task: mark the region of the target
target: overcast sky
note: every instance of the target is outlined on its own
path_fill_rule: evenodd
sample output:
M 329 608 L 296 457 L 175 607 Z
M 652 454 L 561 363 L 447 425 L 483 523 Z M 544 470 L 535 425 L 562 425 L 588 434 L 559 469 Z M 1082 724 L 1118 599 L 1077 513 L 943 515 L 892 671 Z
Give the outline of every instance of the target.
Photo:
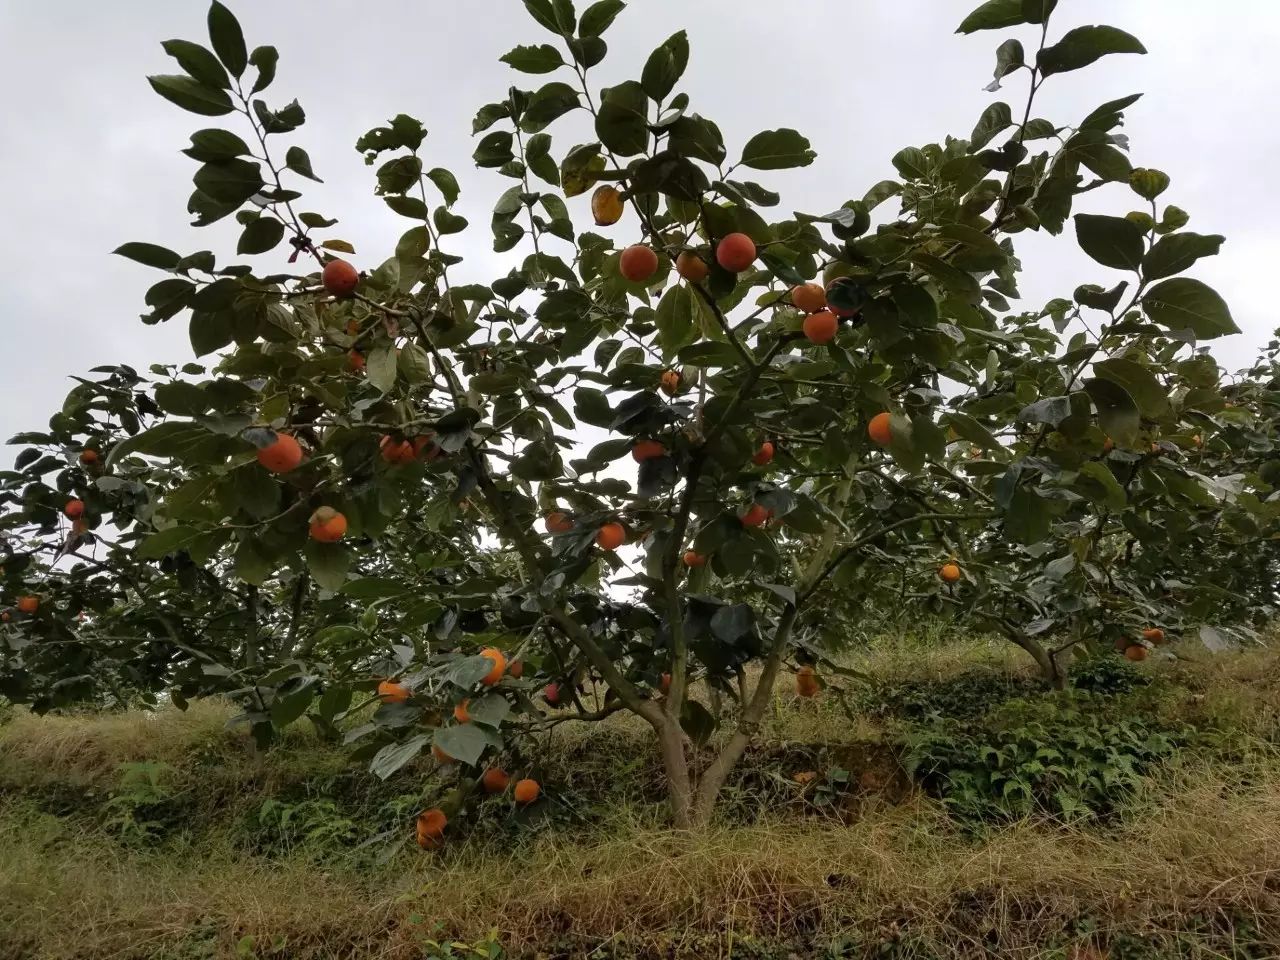
M 104 363 L 186 362 L 192 357 L 183 316 L 156 328 L 140 324 L 144 291 L 163 275 L 108 253 L 125 240 L 149 240 L 185 253 L 208 248 L 234 263 L 235 221 L 200 230 L 189 226 L 185 208 L 196 164 L 178 153 L 196 128 L 235 122 L 186 114 L 149 91 L 144 75 L 179 72 L 159 43 L 173 37 L 206 42 L 203 0 L 9 0 L 0 3 L 0 81 L 7 91 L 0 144 L 0 258 L 10 287 L 0 312 L 7 343 L 0 408 L 0 438 L 44 426 L 70 385 L 67 376 Z M 806 169 L 761 174 L 758 179 L 783 193 L 782 211 L 827 212 L 893 172 L 889 159 L 899 148 L 967 134 L 993 96 L 1020 103 L 1026 81 L 1014 76 L 998 94 L 985 94 L 998 42 L 1013 34 L 1034 45 L 1034 28 L 959 36 L 952 31 L 977 0 L 634 0 L 607 34 L 611 54 L 593 73 L 595 88 L 638 76 L 648 52 L 678 28 L 688 30 L 693 54 L 682 84 L 695 110 L 719 122 L 732 156 L 759 129 L 793 126 L 810 137 L 819 159 Z M 420 117 L 429 130 L 428 163 L 452 168 L 463 186 L 459 210 L 473 225 L 447 247 L 468 257 L 463 279 L 487 280 L 506 272 L 492 252 L 488 222 L 493 200 L 511 181 L 473 167 L 470 122 L 478 105 L 501 98 L 511 82 L 532 88 L 549 79 L 516 74 L 497 59 L 515 44 L 553 41 L 514 0 L 368 0 L 360 4 L 335 0 L 227 0 L 243 24 L 249 46 L 275 44 L 281 56 L 276 82 L 265 94 L 273 107 L 298 97 L 308 121 L 290 140 L 308 149 L 323 186 L 303 181 L 303 207 L 341 220 L 322 234 L 353 242 L 359 268 L 376 267 L 409 224 L 372 196 L 372 175 L 352 146 L 361 133 L 401 111 Z M 1081 72 L 1056 76 L 1042 90 L 1035 113 L 1058 123 L 1076 122 L 1101 102 L 1141 90 L 1147 95 L 1127 112 L 1133 163 L 1161 168 L 1173 178 L 1165 199 L 1191 212 L 1190 229 L 1228 236 L 1221 255 L 1194 270 L 1225 297 L 1244 333 L 1214 348 L 1230 370 L 1247 364 L 1277 324 L 1272 292 L 1280 256 L 1275 177 L 1280 141 L 1274 105 L 1280 90 L 1280 5 L 1271 0 L 1061 0 L 1051 36 L 1081 23 L 1112 23 L 1141 37 L 1149 55 L 1110 57 Z M 1119 280 L 1079 252 L 1072 238 L 1022 234 L 1016 240 L 1025 268 L 1022 306 L 1031 309 L 1084 283 Z M 1121 214 L 1141 201 L 1118 186 L 1090 193 L 1076 209 Z M 586 128 L 555 125 L 553 155 L 587 138 Z M 285 246 L 251 261 L 260 272 L 285 269 Z M 620 242 L 636 234 L 625 220 L 614 229 Z M 586 197 L 570 207 L 586 223 Z M 0 464 L 8 464 L 17 449 L 0 447 Z

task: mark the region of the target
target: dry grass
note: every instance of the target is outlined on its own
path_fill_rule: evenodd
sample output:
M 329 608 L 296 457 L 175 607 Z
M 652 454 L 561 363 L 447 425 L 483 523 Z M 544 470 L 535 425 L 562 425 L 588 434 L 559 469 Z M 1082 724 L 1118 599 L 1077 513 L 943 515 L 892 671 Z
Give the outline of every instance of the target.
M 973 842 L 951 833 L 937 808 L 927 802 L 883 810 L 856 823 L 771 822 L 686 836 L 620 815 L 614 837 L 585 846 L 560 833 L 548 833 L 513 849 L 473 849 L 416 861 L 407 872 L 327 872 L 301 861 L 249 861 L 223 850 L 201 851 L 200 857 L 125 855 L 99 838 L 60 835 L 56 826 L 12 825 L 0 844 L 0 922 L 23 946 L 8 955 L 43 959 L 153 957 L 198 939 L 225 956 L 244 935 L 263 946 L 283 938 L 289 958 L 344 956 L 395 958 L 416 956 L 414 912 L 442 922 L 451 933 L 475 940 L 497 925 L 504 948 L 517 957 L 554 943 L 616 941 L 689 956 L 730 938 L 820 941 L 856 930 L 888 942 L 908 937 L 914 957 L 1041 957 L 1046 943 L 1073 941 L 1072 925 L 1078 917 L 1091 917 L 1103 942 L 1119 932 L 1181 930 L 1194 915 L 1227 933 L 1233 924 L 1249 921 L 1254 943 L 1280 944 L 1280 770 L 1252 771 L 1252 782 L 1232 782 L 1199 768 L 1162 787 L 1159 800 L 1112 834 L 1020 823 Z M 68 857 L 56 868 L 55 852 Z
M 113 778 L 120 764 L 141 761 L 175 762 L 189 755 L 199 744 L 224 741 L 230 736 L 225 725 L 235 712 L 234 707 L 221 700 L 194 701 L 186 712 L 172 708 L 104 714 L 80 714 L 37 716 L 19 709 L 8 722 L 0 724 L 0 766 L 35 777 L 53 777 L 87 783 Z
M 543 747 L 561 795 L 588 797 L 606 775 L 628 782 L 625 790 L 595 804 L 617 804 L 594 829 L 560 826 L 538 832 L 480 832 L 436 855 L 404 854 L 380 866 L 246 855 L 228 821 L 191 841 L 173 840 L 151 851 L 129 850 L 86 821 L 41 814 L 16 786 L 41 780 L 101 784 L 124 762 L 158 760 L 174 764 L 209 744 L 238 757 L 242 736 L 224 730 L 230 708 L 216 703 L 149 716 L 37 718 L 18 713 L 0 731 L 0 957 L 56 960 L 183 960 L 233 956 L 245 936 L 259 959 L 424 957 L 421 940 L 438 920 L 449 934 L 475 941 L 495 926 L 509 956 L 575 955 L 604 942 L 623 956 L 686 957 L 765 956 L 741 951 L 742 943 L 767 943 L 805 958 L 842 939 L 849 957 L 944 958 L 1069 958 L 1072 944 L 1116 945 L 1126 937 L 1146 937 L 1159 946 L 1113 957 L 1280 957 L 1280 754 L 1271 746 L 1280 718 L 1280 653 L 1273 649 L 1165 668 L 1189 694 L 1179 709 L 1191 719 L 1204 716 L 1249 744 L 1230 764 L 1195 759 L 1151 782 L 1116 828 L 1061 827 L 1026 821 L 975 838 L 956 833 L 938 805 L 917 797 L 898 807 L 871 802 L 830 821 L 768 811 L 757 821 L 685 835 L 660 828 L 647 733 L 635 721 L 617 717 L 598 727 L 563 725 Z M 883 678 L 955 675 L 976 662 L 986 669 L 1018 668 L 1002 649 L 978 638 L 959 650 L 892 644 L 852 655 L 858 667 Z M 782 692 L 776 700 L 770 738 L 835 744 L 851 739 L 847 718 L 828 703 L 801 702 Z M 319 755 L 313 739 L 300 733 L 292 745 L 298 766 Z M 1234 939 L 1248 940 L 1250 952 L 1233 953 Z

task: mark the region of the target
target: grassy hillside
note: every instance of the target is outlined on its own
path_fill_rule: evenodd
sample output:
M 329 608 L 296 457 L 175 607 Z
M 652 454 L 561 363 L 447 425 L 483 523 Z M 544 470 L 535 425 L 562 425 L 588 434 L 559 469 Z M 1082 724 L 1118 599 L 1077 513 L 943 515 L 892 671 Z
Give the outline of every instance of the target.
M 645 730 L 619 716 L 595 727 L 564 723 L 527 758 L 547 788 L 547 800 L 530 815 L 516 815 L 506 799 L 487 799 L 451 825 L 445 849 L 425 854 L 409 843 L 412 816 L 438 786 L 430 760 L 380 783 L 299 726 L 280 748 L 255 756 L 242 734 L 225 730 L 229 706 L 204 702 L 186 711 L 39 718 L 11 710 L 0 724 L 0 958 L 397 958 L 454 956 L 1042 958 L 1271 957 L 1280 955 L 1280 651 L 1266 649 L 1198 662 L 1132 665 L 1110 657 L 1082 673 L 1078 692 L 1045 695 L 1000 645 L 904 643 L 879 643 L 853 661 L 872 678 L 843 711 L 830 695 L 815 703 L 779 696 L 766 735 L 733 780 L 717 826 L 695 836 L 664 830 L 660 773 Z

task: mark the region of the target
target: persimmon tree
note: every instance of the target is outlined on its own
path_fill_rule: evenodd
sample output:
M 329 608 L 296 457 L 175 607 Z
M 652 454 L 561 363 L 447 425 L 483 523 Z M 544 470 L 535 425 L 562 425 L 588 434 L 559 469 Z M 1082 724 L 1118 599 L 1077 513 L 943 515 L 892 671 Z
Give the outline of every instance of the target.
M 306 116 L 300 104 L 268 105 L 278 59 L 273 47 L 248 48 L 233 14 L 216 1 L 209 12 L 209 46 L 174 39 L 163 44 L 182 72 L 149 78 L 156 93 L 191 113 L 230 121 L 192 133 L 194 226 L 236 218 L 240 264 L 131 241 L 115 252 L 167 274 L 146 292 L 145 324 L 185 318 L 199 362 L 176 369 L 101 368 L 77 385 L 47 431 L 22 435 L 16 469 L 4 475 L 5 599 L 35 598 L 3 625 L 5 695 L 45 709 L 80 700 L 230 695 L 261 742 L 304 715 L 387 777 L 428 747 L 457 773 L 458 787 L 418 833 L 433 846 L 476 786 L 504 786 L 526 740 L 557 724 L 631 711 L 654 729 L 677 826 L 707 822 L 726 778 L 758 732 L 785 671 L 823 660 L 830 607 L 949 602 L 1034 635 L 1048 605 L 1072 618 L 1071 637 L 1089 632 L 1065 598 L 1086 589 L 1092 621 L 1182 623 L 1177 592 L 1117 617 L 1106 596 L 1138 596 L 1171 552 L 1200 537 L 1221 543 L 1222 519 L 1269 531 L 1272 486 L 1256 468 L 1230 484 L 1211 473 L 1270 455 L 1273 428 L 1224 411 L 1218 369 L 1198 344 L 1237 330 L 1219 295 L 1181 273 L 1222 241 L 1184 231 L 1186 215 L 1155 203 L 1168 178 L 1131 165 L 1119 127 L 1132 95 L 1065 123 L 1036 115 L 1037 91 L 1106 55 L 1145 52 L 1137 39 L 1111 26 L 1051 27 L 1054 0 L 990 0 L 965 19 L 960 32 L 1008 28 L 1038 40 L 1001 42 L 991 89 L 1026 80 L 1019 107 L 993 101 L 970 134 L 894 154 L 896 174 L 820 214 L 783 212 L 771 178 L 816 156 L 799 131 L 772 128 L 732 146 L 679 86 L 690 52 L 683 31 L 661 42 L 634 79 L 596 85 L 621 0 L 600 0 L 578 14 L 569 0 L 524 0 L 541 36 L 501 58 L 519 73 L 552 77 L 532 91 L 514 85 L 476 113 L 474 162 L 499 184 L 490 229 L 508 272 L 482 283 L 449 247 L 464 228 L 458 179 L 432 155 L 423 123 L 402 113 L 356 140 L 389 213 L 408 222 L 390 257 L 359 255 L 333 232 L 338 220 L 304 208 L 302 188 L 324 171 L 295 140 Z M 1019 232 L 1065 233 L 1102 266 L 1123 273 L 1037 309 L 1016 311 Z M 1071 214 L 1076 195 L 1129 186 L 1152 205 L 1150 215 Z M 1175 458 L 1195 430 L 1214 459 Z M 1148 572 L 1117 582 L 1118 548 Z M 1176 531 L 1167 526 L 1188 501 L 1200 506 Z M 579 227 L 584 214 L 626 240 Z

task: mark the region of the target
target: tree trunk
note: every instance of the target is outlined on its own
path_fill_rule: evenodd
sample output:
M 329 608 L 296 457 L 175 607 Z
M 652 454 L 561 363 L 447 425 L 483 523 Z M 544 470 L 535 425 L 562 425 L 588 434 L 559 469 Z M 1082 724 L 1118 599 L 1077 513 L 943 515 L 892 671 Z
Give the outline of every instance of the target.
M 693 801 L 688 760 L 685 753 L 683 732 L 677 721 L 666 718 L 656 727 L 663 764 L 667 779 L 667 789 L 673 824 L 677 829 L 687 829 L 693 825 Z

